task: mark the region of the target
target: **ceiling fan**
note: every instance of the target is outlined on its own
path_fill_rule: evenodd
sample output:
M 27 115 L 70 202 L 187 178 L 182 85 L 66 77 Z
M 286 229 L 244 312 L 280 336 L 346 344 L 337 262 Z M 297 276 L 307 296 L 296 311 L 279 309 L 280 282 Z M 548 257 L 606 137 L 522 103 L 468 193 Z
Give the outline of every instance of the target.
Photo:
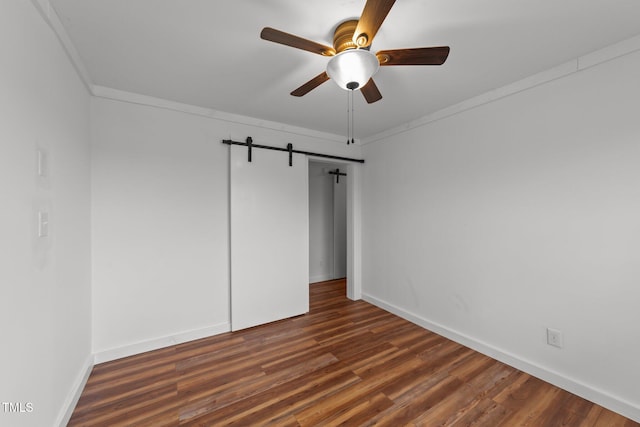
M 333 47 L 328 46 L 265 26 L 259 37 L 266 40 L 315 53 L 324 56 L 331 57 L 325 71 L 291 92 L 293 96 L 301 97 L 331 78 L 343 89 L 352 90 L 360 89 L 367 102 L 372 103 L 383 98 L 372 77 L 380 66 L 407 65 L 442 65 L 446 60 L 450 50 L 448 46 L 385 50 L 378 51 L 374 54 L 370 52 L 371 43 L 396 0 L 367 0 L 359 20 L 348 20 L 338 25 L 334 33 Z

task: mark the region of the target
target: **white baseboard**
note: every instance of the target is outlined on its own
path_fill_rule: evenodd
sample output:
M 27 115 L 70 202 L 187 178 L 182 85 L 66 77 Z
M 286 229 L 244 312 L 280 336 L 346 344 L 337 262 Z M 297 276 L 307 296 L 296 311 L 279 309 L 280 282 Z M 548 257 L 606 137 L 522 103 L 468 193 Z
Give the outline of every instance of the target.
M 229 322 L 224 322 L 219 324 L 199 329 L 183 332 L 173 335 L 166 336 L 107 350 L 97 352 L 94 354 L 95 360 L 95 364 L 106 362 L 129 356 L 178 344 L 227 332 L 231 330 Z
M 363 299 L 368 302 L 422 327 L 513 367 L 586 399 L 640 423 L 640 407 L 629 402 L 559 373 L 540 366 L 535 363 L 488 344 L 429 320 L 363 292 Z
M 54 425 L 61 427 L 67 426 L 88 379 L 94 365 L 94 355 L 89 355 L 85 361 L 76 379 L 73 384 L 71 391 L 65 400 L 65 401 Z
M 327 274 L 321 274 L 323 275 L 319 275 L 311 276 L 309 279 L 309 283 L 315 283 L 322 282 L 326 281 L 334 279 L 333 278 L 331 275 Z
M 340 276 L 336 277 L 335 275 L 316 275 L 318 276 L 313 276 L 309 278 L 309 283 L 311 284 L 329 281 L 335 280 L 346 279 L 346 276 Z

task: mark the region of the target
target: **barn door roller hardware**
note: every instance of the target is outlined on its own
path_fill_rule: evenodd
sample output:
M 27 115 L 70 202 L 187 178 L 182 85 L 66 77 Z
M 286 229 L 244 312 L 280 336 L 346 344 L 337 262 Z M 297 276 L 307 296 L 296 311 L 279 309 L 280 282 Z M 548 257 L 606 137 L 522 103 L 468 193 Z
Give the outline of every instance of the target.
M 359 159 L 325 154 L 293 149 L 293 144 L 289 143 L 286 147 L 276 147 L 264 145 L 254 144 L 252 137 L 247 137 L 245 142 L 242 142 L 230 140 L 222 140 L 222 143 L 229 145 L 235 145 L 246 146 L 248 149 L 248 161 L 252 162 L 252 149 L 264 149 L 287 152 L 289 155 L 289 166 L 292 166 L 293 158 L 293 153 L 338 160 L 360 163 L 364 163 L 364 159 Z
M 246 143 L 248 148 L 248 162 L 252 162 L 252 149 L 253 141 L 251 137 L 247 137 L 246 139 Z
M 338 167 L 335 171 L 329 171 L 328 173 L 332 175 L 336 175 L 336 185 L 337 183 L 338 185 L 340 176 L 347 176 L 347 174 L 343 172 L 342 173 Z

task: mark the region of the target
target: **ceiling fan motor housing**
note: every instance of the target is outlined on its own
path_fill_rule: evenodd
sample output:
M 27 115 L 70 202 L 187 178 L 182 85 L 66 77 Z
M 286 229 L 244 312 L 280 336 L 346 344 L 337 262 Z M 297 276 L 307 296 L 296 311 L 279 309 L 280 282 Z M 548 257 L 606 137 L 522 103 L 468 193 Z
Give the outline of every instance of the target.
M 357 20 L 348 20 L 338 25 L 334 33 L 333 44 L 335 51 L 339 53 L 349 49 L 354 49 L 358 47 L 353 40 L 354 32 L 357 26 L 358 22 Z

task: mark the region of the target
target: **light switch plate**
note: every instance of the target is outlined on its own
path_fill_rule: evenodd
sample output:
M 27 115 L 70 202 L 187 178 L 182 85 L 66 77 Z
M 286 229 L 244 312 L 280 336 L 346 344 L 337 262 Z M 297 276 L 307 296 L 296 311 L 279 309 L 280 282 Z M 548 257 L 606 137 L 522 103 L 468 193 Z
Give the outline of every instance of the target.
M 47 237 L 49 234 L 49 216 L 48 212 L 40 211 L 38 214 L 38 236 L 41 237 Z
M 40 148 L 37 152 L 37 170 L 38 176 L 39 176 L 43 177 L 47 175 L 47 156 L 46 152 L 41 149 Z

